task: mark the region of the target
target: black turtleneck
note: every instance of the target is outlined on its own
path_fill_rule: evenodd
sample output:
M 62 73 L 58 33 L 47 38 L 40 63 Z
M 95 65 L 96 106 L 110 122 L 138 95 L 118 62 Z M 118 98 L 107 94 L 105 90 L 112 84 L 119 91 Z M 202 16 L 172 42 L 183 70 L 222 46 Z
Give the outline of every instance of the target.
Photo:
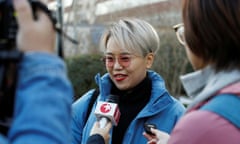
M 147 76 L 144 80 L 131 90 L 123 91 L 120 90 L 114 85 L 111 90 L 111 94 L 120 96 L 119 97 L 119 106 L 121 114 L 119 122 L 117 127 L 113 127 L 112 144 L 121 144 L 124 136 L 125 132 L 130 124 L 131 122 L 143 108 L 148 102 L 150 98 L 151 94 L 152 85 L 151 81 Z

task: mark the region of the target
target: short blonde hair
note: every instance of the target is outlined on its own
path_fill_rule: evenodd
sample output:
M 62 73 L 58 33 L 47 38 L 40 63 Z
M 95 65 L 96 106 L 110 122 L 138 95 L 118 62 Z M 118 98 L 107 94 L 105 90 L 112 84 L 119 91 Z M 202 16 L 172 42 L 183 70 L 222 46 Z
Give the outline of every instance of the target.
M 101 40 L 101 50 L 104 52 L 106 50 L 108 41 L 111 38 L 121 47 L 126 49 L 134 53 L 137 53 L 143 56 L 145 56 L 149 53 L 156 53 L 159 48 L 160 42 L 159 37 L 155 29 L 147 22 L 143 20 L 135 18 L 124 18 L 115 23 L 112 24 L 103 34 Z

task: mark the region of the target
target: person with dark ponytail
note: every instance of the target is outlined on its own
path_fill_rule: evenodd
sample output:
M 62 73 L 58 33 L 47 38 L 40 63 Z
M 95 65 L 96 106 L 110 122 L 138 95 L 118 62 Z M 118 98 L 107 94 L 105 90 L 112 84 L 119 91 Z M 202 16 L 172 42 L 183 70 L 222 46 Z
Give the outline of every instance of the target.
M 179 121 L 172 132 L 170 136 L 166 133 L 155 129 L 151 129 L 155 136 L 152 136 L 145 133 L 144 135 L 148 140 L 148 144 L 217 144 L 239 144 L 240 142 L 240 86 L 240 0 L 182 0 L 182 11 L 183 23 L 179 24 L 174 27 L 178 38 L 180 42 L 185 48 L 189 60 L 195 70 L 195 72 L 182 76 L 181 79 L 184 87 L 188 95 L 194 98 L 193 102 L 189 106 L 186 113 Z

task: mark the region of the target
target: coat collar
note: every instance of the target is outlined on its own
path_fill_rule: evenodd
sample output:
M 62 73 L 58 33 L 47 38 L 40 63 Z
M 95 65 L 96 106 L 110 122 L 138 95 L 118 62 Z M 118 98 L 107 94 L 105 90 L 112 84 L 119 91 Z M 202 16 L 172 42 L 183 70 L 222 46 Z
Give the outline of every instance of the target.
M 188 109 L 192 108 L 192 107 L 201 102 L 207 99 L 215 94 L 221 89 L 233 83 L 240 81 L 240 71 L 238 70 L 225 71 L 221 71 L 217 73 L 215 73 L 213 67 L 209 66 L 205 68 L 205 69 L 194 72 L 180 77 L 181 80 L 183 85 L 186 92 L 189 96 L 194 98 L 193 102 L 189 105 Z
M 157 73 L 153 71 L 149 70 L 148 71 L 148 75 L 152 82 L 152 86 L 151 97 L 149 102 L 145 107 L 141 113 L 142 113 L 141 116 L 146 115 L 157 113 L 160 111 L 161 111 L 167 107 L 169 103 L 170 104 L 173 103 L 173 99 L 170 96 L 167 90 L 166 91 L 165 83 L 162 77 Z M 107 94 L 108 96 L 111 90 L 112 84 L 110 77 L 108 73 L 107 73 L 102 76 L 101 77 L 99 73 L 95 76 L 95 80 L 98 85 L 101 92 L 100 91 L 100 96 L 99 100 L 106 100 Z

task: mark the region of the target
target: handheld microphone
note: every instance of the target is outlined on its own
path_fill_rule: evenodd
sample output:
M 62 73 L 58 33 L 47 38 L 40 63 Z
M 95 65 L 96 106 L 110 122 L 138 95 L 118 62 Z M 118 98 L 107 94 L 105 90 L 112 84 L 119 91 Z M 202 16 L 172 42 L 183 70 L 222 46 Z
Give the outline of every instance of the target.
M 109 120 L 112 124 L 116 126 L 117 126 L 118 123 L 120 118 L 120 111 L 118 105 L 119 97 L 115 95 L 109 95 L 109 96 L 106 101 L 99 101 L 97 104 L 95 112 L 94 112 L 100 124 L 100 128 L 104 128 Z

